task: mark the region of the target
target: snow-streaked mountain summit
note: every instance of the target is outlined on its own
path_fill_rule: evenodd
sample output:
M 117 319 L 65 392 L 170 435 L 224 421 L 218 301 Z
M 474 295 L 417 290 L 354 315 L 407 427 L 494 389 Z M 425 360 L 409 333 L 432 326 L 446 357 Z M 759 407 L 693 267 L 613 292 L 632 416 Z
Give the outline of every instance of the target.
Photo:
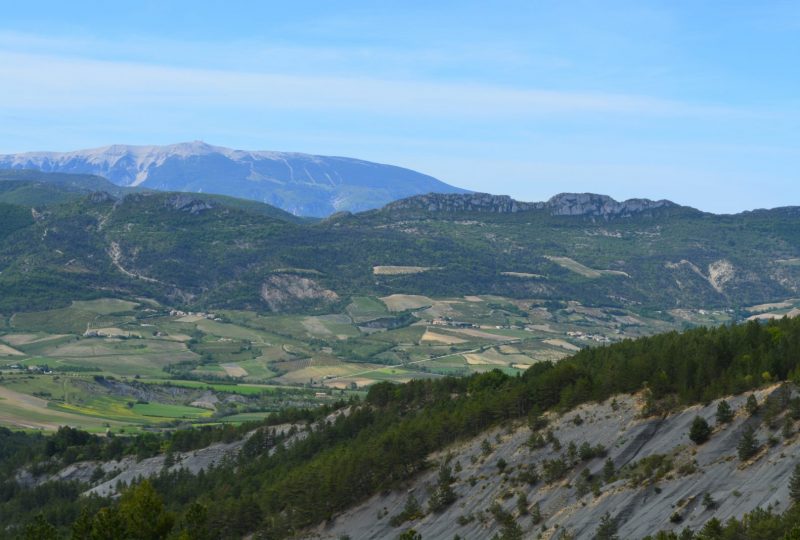
M 298 215 L 323 217 L 338 211 L 359 211 L 379 207 L 398 199 L 425 193 L 461 193 L 466 191 L 412 170 L 345 157 L 320 156 L 298 153 L 236 150 L 196 141 L 164 146 L 113 145 L 99 148 L 66 152 L 32 152 L 0 156 L 0 169 L 32 169 L 50 172 L 93 174 L 103 176 L 119 186 L 138 186 L 159 190 L 216 193 L 266 202 Z

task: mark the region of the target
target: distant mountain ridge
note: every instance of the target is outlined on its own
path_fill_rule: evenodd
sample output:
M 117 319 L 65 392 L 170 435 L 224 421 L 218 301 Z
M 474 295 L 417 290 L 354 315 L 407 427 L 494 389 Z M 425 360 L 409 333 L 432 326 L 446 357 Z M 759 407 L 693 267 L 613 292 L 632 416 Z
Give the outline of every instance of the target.
M 141 146 L 119 145 L 68 152 L 36 152 L 0 155 L 0 169 L 32 169 L 48 172 L 100 175 L 119 186 L 139 186 L 155 190 L 213 193 L 265 202 L 297 215 L 324 217 L 339 211 L 356 212 L 380 207 L 395 200 L 424 193 L 463 193 L 467 191 L 409 169 L 350 158 L 281 152 L 236 150 L 197 141 L 164 146 Z
M 680 208 L 677 204 L 667 200 L 631 199 L 619 202 L 606 195 L 587 193 L 563 193 L 555 195 L 545 202 L 522 202 L 505 195 L 495 195 L 483 193 L 455 194 L 432 194 L 409 197 L 389 204 L 382 210 L 386 211 L 405 210 L 418 210 L 432 212 L 483 212 L 504 214 L 537 210 L 549 210 L 552 216 L 584 216 L 608 218 L 615 217 L 626 217 L 661 209 Z

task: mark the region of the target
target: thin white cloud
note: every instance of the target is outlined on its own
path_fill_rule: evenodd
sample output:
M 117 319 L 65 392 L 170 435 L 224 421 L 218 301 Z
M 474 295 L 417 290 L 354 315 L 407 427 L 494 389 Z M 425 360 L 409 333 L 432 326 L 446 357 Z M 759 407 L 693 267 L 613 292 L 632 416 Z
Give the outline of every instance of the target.
M 572 92 L 511 88 L 493 85 L 409 80 L 394 80 L 354 76 L 321 76 L 175 67 L 144 63 L 101 60 L 63 56 L 0 51 L 0 108 L 8 110 L 54 110 L 93 107 L 145 106 L 206 107 L 335 111 L 356 111 L 386 115 L 405 115 L 483 117 L 529 116 L 578 113 L 623 114 L 668 116 L 739 114 L 729 109 L 634 95 Z

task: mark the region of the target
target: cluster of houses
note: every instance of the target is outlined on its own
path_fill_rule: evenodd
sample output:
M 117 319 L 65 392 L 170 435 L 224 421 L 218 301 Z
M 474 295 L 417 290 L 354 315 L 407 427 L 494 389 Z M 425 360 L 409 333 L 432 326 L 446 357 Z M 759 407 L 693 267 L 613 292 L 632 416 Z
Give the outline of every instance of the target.
M 173 309 L 169 311 L 170 316 L 177 317 L 194 316 L 204 318 L 210 320 L 220 321 L 223 320 L 215 314 L 211 313 L 185 311 Z
M 27 366 L 20 364 L 13 364 L 7 367 L 13 370 L 21 370 L 28 371 L 29 373 L 33 373 L 50 374 L 54 372 L 46 365 L 31 365 Z
M 581 340 L 586 341 L 594 341 L 600 343 L 608 343 L 612 341 L 606 336 L 598 334 L 590 334 L 579 331 L 566 331 L 567 336 Z
M 479 328 L 479 325 L 473 323 L 453 320 L 447 317 L 439 317 L 441 318 L 436 318 L 430 323 L 435 326 L 440 326 L 458 328 Z

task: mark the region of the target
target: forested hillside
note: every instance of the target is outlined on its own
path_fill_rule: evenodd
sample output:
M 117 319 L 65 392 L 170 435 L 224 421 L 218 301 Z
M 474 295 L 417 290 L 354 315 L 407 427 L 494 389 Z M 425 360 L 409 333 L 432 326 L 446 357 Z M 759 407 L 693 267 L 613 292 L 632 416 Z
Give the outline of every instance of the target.
M 183 194 L 141 193 L 119 198 L 97 194 L 30 213 L 36 219 L 7 233 L 0 250 L 0 310 L 7 312 L 60 307 L 72 300 L 108 296 L 109 292 L 122 297 L 147 296 L 174 306 L 196 309 L 246 308 L 258 311 L 335 312 L 353 294 L 384 295 L 395 293 L 437 296 L 480 294 L 562 301 L 571 299 L 591 306 L 634 306 L 658 311 L 681 307 L 738 307 L 790 298 L 800 290 L 800 231 L 797 207 L 724 216 L 708 214 L 672 204 L 635 201 L 620 203 L 596 195 L 560 196 L 546 203 L 527 204 L 485 195 L 425 196 L 362 214 L 341 214 L 319 222 L 303 222 L 269 206 L 224 198 Z
M 80 486 L 55 483 L 28 490 L 17 485 L 10 470 L 25 462 L 52 469 L 78 459 L 106 454 L 119 439 L 104 440 L 62 432 L 50 438 L 35 437 L 30 445 L 24 435 L 4 432 L 4 450 L 5 477 L 0 515 L 7 532 L 41 514 L 28 531 L 51 530 L 45 522 L 64 532 L 76 521 L 72 538 L 97 538 L 88 531 L 112 531 L 102 538 L 123 537 L 138 526 L 145 507 L 159 525 L 151 538 L 165 538 L 183 529 L 191 537 L 190 527 L 199 519 L 208 524 L 211 537 L 235 537 L 256 530 L 266 538 L 287 538 L 330 518 L 375 493 L 398 488 L 432 465 L 428 456 L 458 440 L 478 435 L 490 427 L 526 420 L 533 429 L 542 429 L 541 414 L 552 409 L 565 411 L 581 403 L 604 400 L 617 394 L 644 391 L 644 415 L 660 415 L 693 403 L 707 401 L 777 381 L 800 378 L 800 319 L 783 319 L 764 324 L 756 323 L 667 334 L 586 350 L 556 364 L 545 362 L 533 366 L 521 377 L 508 377 L 497 371 L 462 379 L 448 378 L 397 385 L 386 383 L 373 385 L 364 403 L 337 404 L 341 412 L 320 423 L 327 411 L 272 419 L 271 424 L 288 420 L 308 420 L 303 436 L 289 440 L 261 426 L 250 436 L 237 459 L 196 476 L 183 472 L 167 472 L 130 492 L 117 502 L 93 498 L 74 500 Z M 794 512 L 781 519 L 769 514 L 756 515 L 739 526 L 743 538 L 778 538 L 758 531 L 789 531 L 796 521 Z M 456 472 L 443 465 L 439 497 L 428 511 L 435 513 L 455 502 L 447 487 Z M 176 436 L 150 440 L 147 452 L 175 448 L 175 440 L 191 440 Z M 146 439 L 126 442 L 118 452 L 137 451 Z M 729 538 L 725 536 L 700 536 L 704 538 Z

